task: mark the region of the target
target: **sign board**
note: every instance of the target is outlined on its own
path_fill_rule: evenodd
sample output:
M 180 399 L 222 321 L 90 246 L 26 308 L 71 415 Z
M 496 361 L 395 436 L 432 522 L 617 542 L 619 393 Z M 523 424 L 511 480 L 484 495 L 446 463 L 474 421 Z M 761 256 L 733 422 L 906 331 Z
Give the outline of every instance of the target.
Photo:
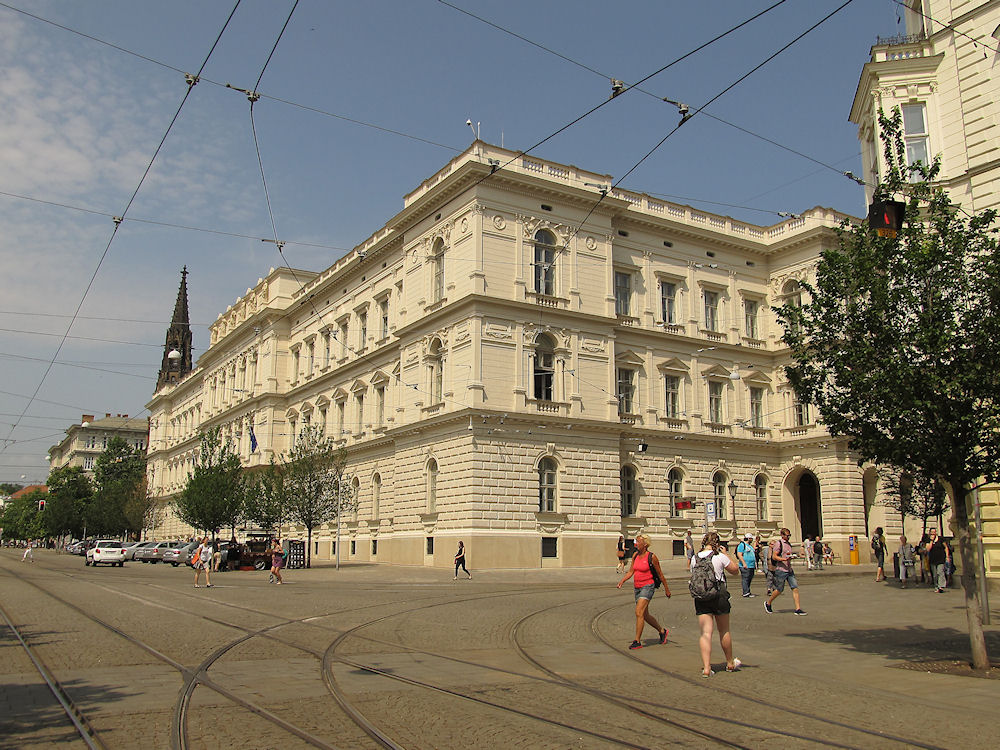
M 692 501 L 676 501 L 674 504 L 676 510 L 680 511 L 681 510 L 688 510 L 692 508 Z
M 711 523 L 716 520 L 716 505 L 714 501 L 707 501 L 706 504 L 706 517 L 707 521 Z

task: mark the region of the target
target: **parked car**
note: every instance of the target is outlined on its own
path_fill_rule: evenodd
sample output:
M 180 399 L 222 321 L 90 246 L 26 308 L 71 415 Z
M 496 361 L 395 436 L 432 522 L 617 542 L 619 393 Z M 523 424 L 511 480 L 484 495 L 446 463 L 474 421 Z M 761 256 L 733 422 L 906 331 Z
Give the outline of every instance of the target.
M 126 561 L 135 560 L 135 554 L 138 549 L 145 546 L 154 544 L 154 542 L 131 542 L 125 545 L 126 552 Z
M 96 566 L 100 564 L 116 565 L 123 568 L 126 552 L 123 543 L 118 540 L 97 540 L 92 547 L 86 550 L 85 565 L 89 566 L 91 565 Z
M 149 545 L 137 549 L 135 553 L 135 559 L 145 563 L 156 563 L 161 561 L 164 553 L 170 548 L 180 546 L 181 543 L 176 541 L 165 541 L 161 542 L 155 542 Z
M 86 542 L 83 540 L 79 540 L 69 543 L 66 547 L 66 552 L 71 554 L 75 554 L 79 555 L 85 552 L 85 548 Z
M 200 542 L 191 542 L 171 547 L 163 553 L 162 559 L 165 563 L 169 562 L 175 567 L 182 564 L 189 565 L 195 550 L 200 546 Z

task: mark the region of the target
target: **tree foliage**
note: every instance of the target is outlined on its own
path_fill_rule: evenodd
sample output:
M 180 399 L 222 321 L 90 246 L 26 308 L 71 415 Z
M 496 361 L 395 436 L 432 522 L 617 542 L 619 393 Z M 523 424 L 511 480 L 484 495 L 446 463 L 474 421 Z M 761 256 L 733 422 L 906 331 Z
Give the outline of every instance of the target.
M 883 467 L 879 472 L 880 481 L 885 491 L 883 505 L 898 512 L 903 520 L 907 517 L 918 519 L 922 522 L 922 530 L 926 531 L 928 520 L 942 516 L 950 506 L 945 488 L 935 479 L 914 471 L 903 471 L 890 467 Z
M 323 436 L 321 428 L 314 426 L 307 426 L 302 429 L 289 453 L 284 468 L 284 485 L 288 518 L 304 526 L 307 530 L 307 567 L 311 565 L 311 541 L 312 531 L 319 526 L 332 520 L 349 508 L 349 501 L 345 503 L 343 480 L 346 452 L 342 449 L 337 449 L 331 439 Z
M 130 510 L 145 499 L 145 455 L 141 448 L 130 446 L 125 439 L 115 435 L 109 441 L 108 445 L 96 459 L 94 469 L 95 497 L 87 512 L 88 530 L 98 535 L 121 535 L 137 537 L 143 529 L 142 518 Z
M 287 512 L 287 490 L 285 486 L 285 467 L 277 463 L 272 456 L 271 462 L 268 466 L 246 477 L 244 517 L 264 530 L 273 531 L 279 528 Z
M 7 501 L 0 512 L 0 526 L 3 530 L 3 538 L 22 540 L 38 538 L 45 534 L 42 522 L 44 511 L 39 511 L 38 507 L 41 500 L 47 500 L 47 494 L 39 490 L 35 490 L 19 497 Z
M 876 192 L 875 200 L 901 195 L 906 199 L 905 223 L 897 238 L 882 236 L 865 224 L 841 227 L 839 247 L 823 252 L 813 284 L 802 284 L 810 297 L 800 308 L 787 305 L 777 311 L 785 327 L 784 341 L 790 346 L 793 360 L 786 373 L 800 400 L 814 403 L 831 434 L 850 437 L 850 447 L 865 461 L 907 468 L 943 483 L 952 493 L 974 664 L 979 669 L 988 665 L 974 575 L 975 567 L 968 525 L 968 488 L 981 478 L 996 478 L 1000 467 L 1000 384 L 997 365 L 1000 348 L 1000 267 L 994 210 L 969 216 L 951 202 L 944 190 L 934 184 L 939 164 L 907 166 L 899 109 L 890 117 L 879 115 L 889 173 Z
M 221 528 L 235 525 L 242 515 L 244 496 L 244 479 L 240 458 L 234 451 L 231 442 L 222 442 L 220 428 L 216 427 L 202 434 L 198 458 L 182 492 L 175 501 L 176 512 L 180 519 L 196 529 L 210 530 L 214 534 Z
M 86 514 L 94 496 L 93 483 L 81 466 L 65 466 L 52 471 L 48 477 L 47 484 L 49 491 L 42 520 L 46 535 L 53 536 L 69 535 L 75 538 L 82 538 L 85 530 Z

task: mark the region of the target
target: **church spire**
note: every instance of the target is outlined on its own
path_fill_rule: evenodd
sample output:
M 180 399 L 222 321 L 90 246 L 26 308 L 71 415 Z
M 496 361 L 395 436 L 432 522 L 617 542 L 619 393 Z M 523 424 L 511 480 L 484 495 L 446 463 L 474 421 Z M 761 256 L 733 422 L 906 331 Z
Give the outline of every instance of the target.
M 189 321 L 188 302 L 186 278 L 188 273 L 185 265 L 181 273 L 181 279 L 170 327 L 167 330 L 161 367 L 157 381 L 156 390 L 160 390 L 164 385 L 177 382 L 192 370 L 192 337 Z

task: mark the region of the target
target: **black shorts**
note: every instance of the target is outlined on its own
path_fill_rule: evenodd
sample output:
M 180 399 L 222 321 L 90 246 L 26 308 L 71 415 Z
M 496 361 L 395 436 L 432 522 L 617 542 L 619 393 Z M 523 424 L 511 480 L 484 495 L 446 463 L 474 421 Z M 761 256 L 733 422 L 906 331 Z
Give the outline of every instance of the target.
M 715 598 L 710 600 L 694 600 L 696 615 L 728 615 L 731 610 L 730 594 L 727 590 Z

